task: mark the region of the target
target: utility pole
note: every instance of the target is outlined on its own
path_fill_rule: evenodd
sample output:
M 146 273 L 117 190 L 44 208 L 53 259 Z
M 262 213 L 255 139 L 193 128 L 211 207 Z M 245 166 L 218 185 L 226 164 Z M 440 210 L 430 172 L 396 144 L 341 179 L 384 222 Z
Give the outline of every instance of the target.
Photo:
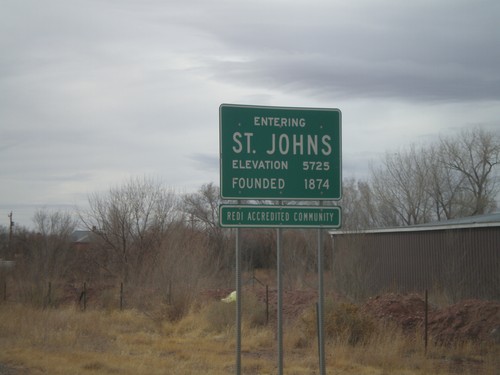
M 12 242 L 12 238 L 13 232 L 14 222 L 12 219 L 13 215 L 12 211 L 8 214 L 9 220 L 9 229 L 8 248 L 8 256 L 12 255 L 11 254 Z

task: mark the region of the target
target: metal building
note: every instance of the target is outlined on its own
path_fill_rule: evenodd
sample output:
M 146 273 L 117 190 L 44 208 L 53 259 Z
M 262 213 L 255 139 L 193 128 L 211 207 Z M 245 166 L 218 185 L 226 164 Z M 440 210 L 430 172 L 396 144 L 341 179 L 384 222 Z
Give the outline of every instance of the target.
M 338 290 L 356 298 L 363 298 L 386 292 L 423 292 L 425 289 L 443 293 L 449 300 L 454 301 L 465 298 L 493 299 L 500 300 L 500 213 L 484 215 L 413 226 L 359 231 L 330 231 L 333 241 L 333 266 L 334 281 Z

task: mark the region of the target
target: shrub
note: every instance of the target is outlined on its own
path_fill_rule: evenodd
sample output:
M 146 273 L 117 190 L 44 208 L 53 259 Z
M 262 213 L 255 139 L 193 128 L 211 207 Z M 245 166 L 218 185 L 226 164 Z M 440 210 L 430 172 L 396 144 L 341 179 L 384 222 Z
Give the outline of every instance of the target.
M 212 303 L 208 306 L 206 310 L 205 317 L 209 329 L 219 332 L 223 331 L 231 327 L 235 324 L 235 303 L 226 303 L 218 301 Z
M 331 339 L 345 342 L 353 346 L 360 344 L 366 344 L 375 331 L 375 324 L 372 319 L 362 313 L 356 305 L 349 303 L 344 303 L 334 304 L 330 301 L 324 305 L 324 334 L 326 339 Z M 305 335 L 309 340 L 317 336 L 317 313 L 315 308 L 307 310 L 301 317 L 301 321 Z
M 232 327 L 235 325 L 236 317 L 236 302 L 225 303 L 227 302 L 216 301 L 212 303 L 207 307 L 205 315 L 209 328 L 219 332 Z M 247 324 L 251 327 L 256 327 L 265 325 L 267 321 L 265 305 L 257 299 L 255 295 L 248 293 L 244 293 L 242 304 L 242 317 L 243 323 Z

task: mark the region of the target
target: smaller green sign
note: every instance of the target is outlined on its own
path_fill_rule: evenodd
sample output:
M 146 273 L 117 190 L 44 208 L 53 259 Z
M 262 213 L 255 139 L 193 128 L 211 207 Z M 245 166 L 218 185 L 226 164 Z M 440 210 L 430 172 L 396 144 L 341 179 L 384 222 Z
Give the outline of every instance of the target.
M 254 205 L 221 205 L 219 209 L 220 226 L 225 227 L 263 227 L 270 228 L 274 227 L 291 228 L 340 228 L 341 224 L 341 208 L 337 206 L 332 207 L 314 206 L 276 206 Z

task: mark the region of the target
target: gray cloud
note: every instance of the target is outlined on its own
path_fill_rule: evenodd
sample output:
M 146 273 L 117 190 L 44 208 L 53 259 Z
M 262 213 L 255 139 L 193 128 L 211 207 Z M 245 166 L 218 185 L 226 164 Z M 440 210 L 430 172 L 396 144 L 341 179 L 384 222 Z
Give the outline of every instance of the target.
M 218 181 L 218 107 L 222 102 L 290 106 L 339 107 L 343 112 L 343 175 L 365 176 L 368 163 L 389 148 L 435 137 L 475 123 L 498 127 L 500 91 L 500 35 L 498 28 L 500 5 L 497 1 L 440 0 L 436 1 L 280 1 L 204 1 L 62 0 L 36 1 L 4 1 L 0 15 L 0 123 L 0 216 L 18 206 L 25 216 L 17 221 L 29 226 L 28 207 L 85 205 L 86 194 L 105 190 L 131 176 L 150 174 L 183 191 L 196 189 L 204 182 Z
M 381 98 L 415 100 L 427 102 L 440 101 L 460 102 L 465 101 L 496 100 L 500 98 L 500 77 L 481 72 L 471 71 L 453 64 L 440 66 L 415 65 L 411 62 L 379 62 L 353 61 L 314 56 L 297 57 L 292 60 L 287 57 L 275 57 L 271 59 L 246 62 L 234 62 L 216 63 L 214 69 L 216 78 L 220 80 L 230 80 L 238 84 L 262 87 L 269 86 L 281 91 L 299 91 L 304 94 L 328 98 L 350 97 L 355 98 Z
M 314 6 L 307 12 L 292 8 L 281 13 L 276 8 L 269 11 L 275 18 L 262 20 L 251 13 L 245 19 L 228 17 L 232 22 L 219 24 L 213 27 L 213 34 L 240 55 L 240 59 L 225 61 L 215 60 L 210 63 L 215 76 L 218 80 L 231 80 L 237 84 L 258 87 L 272 87 L 283 90 L 300 90 L 305 94 L 336 98 L 341 96 L 369 98 L 373 97 L 407 99 L 427 102 L 440 101 L 498 100 L 500 96 L 500 73 L 497 67 L 500 60 L 500 37 L 497 24 L 500 8 L 498 2 L 484 1 L 480 3 L 439 1 L 414 3 L 368 2 L 359 7 L 351 7 L 321 6 L 313 22 L 303 22 L 314 11 Z

